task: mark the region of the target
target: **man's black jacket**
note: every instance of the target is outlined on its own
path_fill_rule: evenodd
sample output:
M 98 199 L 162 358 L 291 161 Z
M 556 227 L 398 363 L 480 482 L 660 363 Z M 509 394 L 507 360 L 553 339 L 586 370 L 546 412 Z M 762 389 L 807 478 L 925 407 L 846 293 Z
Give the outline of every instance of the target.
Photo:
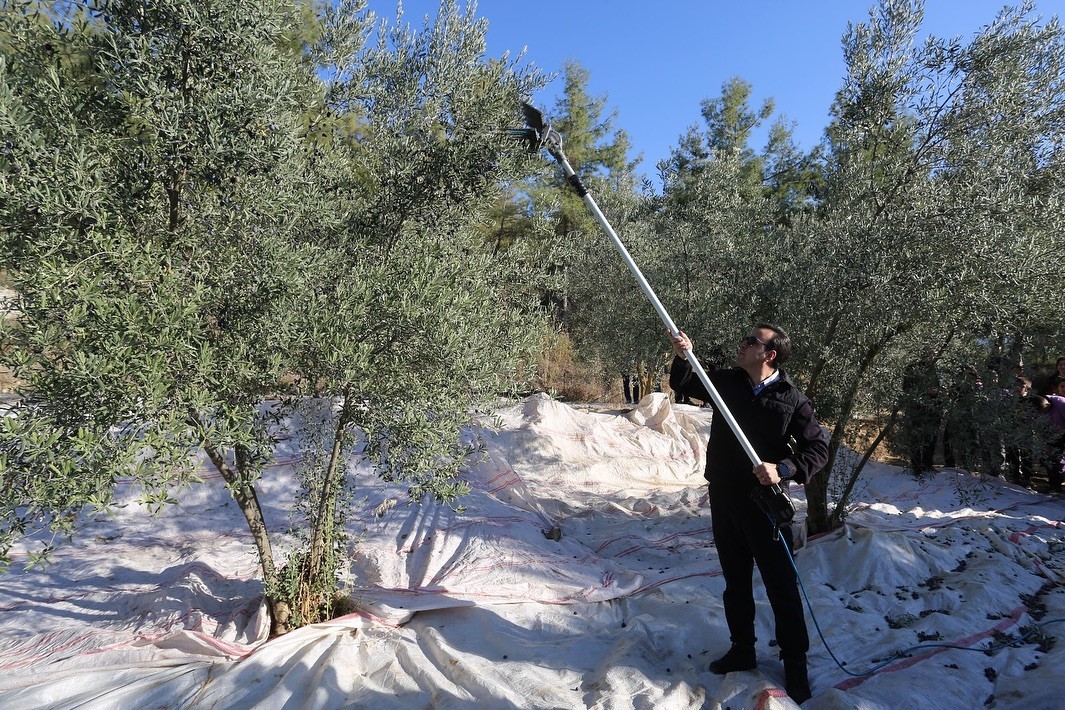
M 762 461 L 787 465 L 792 473 L 791 480 L 804 484 L 828 461 L 828 445 L 822 429 L 816 420 L 811 402 L 782 370 L 779 379 L 755 396 L 753 386 L 746 372 L 739 367 L 707 373 L 710 380 Z M 677 356 L 671 368 L 669 385 L 674 391 L 711 403 L 715 410 L 707 452 L 705 477 L 709 481 L 712 494 L 746 497 L 752 488 L 759 484 L 753 473 L 753 466 L 725 419 L 717 414 L 717 408 L 687 361 Z

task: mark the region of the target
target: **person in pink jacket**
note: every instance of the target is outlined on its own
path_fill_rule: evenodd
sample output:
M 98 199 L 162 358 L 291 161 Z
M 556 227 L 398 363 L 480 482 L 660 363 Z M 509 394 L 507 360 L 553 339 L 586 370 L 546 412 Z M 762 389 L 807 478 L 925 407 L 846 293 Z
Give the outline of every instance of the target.
M 1048 418 L 1051 429 L 1051 436 L 1047 443 L 1047 453 L 1044 463 L 1049 479 L 1051 493 L 1061 493 L 1063 482 L 1065 478 L 1065 379 L 1056 384 L 1056 391 L 1046 396 L 1039 410 Z

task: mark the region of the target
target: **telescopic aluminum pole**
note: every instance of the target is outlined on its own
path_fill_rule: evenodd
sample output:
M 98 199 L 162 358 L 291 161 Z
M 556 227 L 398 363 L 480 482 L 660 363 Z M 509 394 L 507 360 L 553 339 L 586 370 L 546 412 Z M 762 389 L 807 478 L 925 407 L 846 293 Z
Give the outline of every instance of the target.
M 672 336 L 677 337 L 680 332 L 616 233 L 568 161 L 562 149 L 561 135 L 549 126 L 544 126 L 542 113 L 528 104 L 522 104 L 526 120 L 532 133 L 522 133 L 530 142 L 530 147 L 545 148 L 562 167 L 568 181 L 575 189 L 611 239 L 617 250 Z M 759 466 L 762 462 L 753 447 L 695 356 L 689 349 L 684 354 L 698 378 L 711 397 L 718 411 L 725 420 L 754 466 Z

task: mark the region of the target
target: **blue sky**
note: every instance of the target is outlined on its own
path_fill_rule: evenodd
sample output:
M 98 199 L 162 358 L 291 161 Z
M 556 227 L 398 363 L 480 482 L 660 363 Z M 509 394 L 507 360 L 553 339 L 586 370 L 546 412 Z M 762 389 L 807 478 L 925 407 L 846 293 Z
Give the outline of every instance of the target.
M 793 122 L 797 142 L 807 150 L 818 143 L 829 120 L 828 111 L 845 74 L 840 42 L 849 22 L 865 21 L 872 0 L 756 0 L 721 2 L 706 0 L 480 0 L 476 13 L 488 20 L 488 55 L 526 50 L 524 62 L 557 73 L 566 59 L 574 59 L 590 71 L 590 92 L 607 98 L 607 105 L 617 111 L 616 125 L 630 135 L 634 157 L 642 153 L 641 171 L 655 179 L 657 161 L 666 157 L 688 125 L 701 122 L 700 102 L 720 95 L 721 85 L 736 75 L 753 86 L 752 105 L 772 97 L 778 114 Z M 924 31 L 942 37 L 960 36 L 967 39 L 992 20 L 1006 3 L 1002 0 L 926 0 Z M 405 18 L 419 27 L 424 14 L 436 15 L 439 0 L 404 0 Z M 558 79 L 533 98 L 538 107 L 551 109 L 563 83 Z M 1036 14 L 1065 16 L 1065 0 L 1036 0 Z M 395 0 L 370 0 L 370 5 L 380 16 L 395 17 Z M 764 136 L 756 137 L 754 148 L 762 148 Z

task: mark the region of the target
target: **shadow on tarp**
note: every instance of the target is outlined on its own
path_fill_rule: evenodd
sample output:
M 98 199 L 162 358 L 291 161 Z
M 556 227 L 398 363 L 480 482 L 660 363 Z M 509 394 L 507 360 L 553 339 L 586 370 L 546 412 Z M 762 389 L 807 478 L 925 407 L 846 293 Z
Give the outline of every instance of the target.
M 447 607 L 517 603 L 569 604 L 603 602 L 671 584 L 677 580 L 718 575 L 709 519 L 691 505 L 701 493 L 694 493 L 618 502 L 598 501 L 563 522 L 564 533 L 559 541 L 545 537 L 533 516 L 498 501 L 495 515 L 467 515 L 431 502 L 391 513 L 383 525 L 365 536 L 358 547 L 363 551 L 353 568 L 358 586 L 352 596 L 357 607 L 392 623 L 403 623 L 412 613 Z M 628 503 L 648 505 L 646 514 L 629 509 Z M 471 507 L 489 511 L 490 500 Z
M 90 575 L 80 576 L 68 566 L 53 566 L 43 570 L 13 570 L 0 578 L 0 606 L 9 621 L 20 616 L 25 620 L 18 625 L 38 633 L 53 629 L 69 630 L 72 624 L 85 623 L 95 629 L 144 633 L 183 629 L 200 631 L 206 619 L 212 627 L 226 627 L 235 643 L 256 643 L 255 631 L 245 627 L 258 613 L 263 600 L 263 586 L 261 580 L 232 578 L 204 562 L 196 561 L 172 566 L 159 572 L 132 568 L 124 565 L 107 566 L 97 560 Z
M 483 658 L 471 664 L 458 661 L 452 663 L 432 649 L 435 630 L 383 625 L 357 614 L 302 628 L 267 642 L 246 658 L 231 665 L 210 679 L 195 697 L 195 706 L 228 708 L 277 707 L 328 709 L 335 708 L 454 708 L 459 709 L 529 707 L 520 697 L 501 697 L 487 691 L 481 674 L 468 671 L 488 665 Z
M 706 674 L 706 640 L 727 643 L 721 636 L 720 621 L 707 620 L 690 608 L 667 619 L 665 602 L 658 597 L 645 607 L 637 599 L 614 603 L 549 606 L 540 605 L 458 606 L 419 612 L 403 627 L 392 627 L 355 615 L 304 628 L 267 642 L 246 658 L 215 675 L 195 697 L 195 706 L 235 708 L 265 707 L 350 708 L 475 708 L 590 707 L 608 705 L 623 697 L 650 707 L 661 701 L 680 707 L 703 707 L 708 685 L 716 687 L 719 681 Z

